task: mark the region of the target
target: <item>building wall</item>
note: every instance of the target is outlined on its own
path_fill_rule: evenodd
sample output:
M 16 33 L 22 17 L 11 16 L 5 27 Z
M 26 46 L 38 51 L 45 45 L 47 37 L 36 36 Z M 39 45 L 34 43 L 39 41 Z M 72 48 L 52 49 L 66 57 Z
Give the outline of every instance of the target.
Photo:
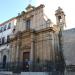
M 67 65 L 75 65 L 75 49 L 74 51 L 75 47 L 75 37 L 74 32 L 75 34 L 75 28 L 71 29 L 69 29 L 64 31 L 63 34 L 63 39 L 64 39 L 63 43 L 63 47 L 65 59 Z
M 22 12 L 20 17 L 19 15 L 17 19 L 18 23 L 17 21 L 16 31 L 22 31 L 26 30 L 26 20 L 30 19 L 31 22 L 30 27 L 32 29 L 39 30 L 50 26 L 50 24 L 47 24 L 46 26 L 46 21 L 44 17 L 44 13 L 43 8 L 40 4 L 39 8 L 37 7 L 33 10 L 29 11 L 31 12 L 26 11 L 25 14 L 22 14 Z
M 0 63 L 4 62 L 3 61 L 3 56 L 6 55 L 6 62 L 10 62 L 10 58 L 11 60 L 10 55 L 10 49 L 11 51 L 10 44 L 6 41 L 8 41 L 7 38 L 8 40 L 7 36 L 11 37 L 10 36 L 12 33 L 13 35 L 13 30 L 16 24 L 16 18 L 11 18 L 13 19 L 10 19 L 7 21 L 1 24 L 0 23 L 0 31 L 1 29 L 1 27 L 3 27 L 2 32 L 1 30 L 0 33 L 0 57 L 1 55 L 0 59 Z M 2 39 L 4 36 L 4 43 L 2 43 Z M 6 30 L 4 30 L 5 24 L 6 26 Z M 10 23 L 10 28 L 8 28 L 8 27 Z M 9 40 L 10 40 L 11 39 L 9 39 Z
M 40 4 L 39 8 L 37 7 L 33 10 L 25 12 L 23 12 L 18 16 L 17 17 L 17 21 L 16 30 L 14 35 L 14 39 L 12 36 L 11 38 L 11 42 L 13 54 L 11 54 L 12 56 L 12 61 L 23 61 L 23 52 L 28 52 L 26 51 L 30 52 L 30 55 L 29 56 L 31 61 L 35 60 L 35 62 L 38 58 L 42 61 L 49 60 L 54 61 L 55 57 L 55 50 L 57 53 L 57 49 L 58 43 L 56 40 L 58 40 L 58 36 L 56 36 L 58 33 L 57 34 L 55 28 L 58 29 L 55 27 L 56 28 L 50 27 L 50 23 L 47 24 L 47 22 L 44 18 L 43 6 L 42 8 Z M 27 30 L 26 27 L 26 22 L 29 18 L 31 20 L 30 29 L 31 30 Z M 15 57 L 16 55 L 16 59 Z M 16 44 L 15 43 L 16 41 Z M 15 47 L 16 46 L 16 49 Z
M 55 57 L 54 42 L 55 44 L 54 38 L 54 34 L 53 30 L 49 29 L 41 31 L 30 32 L 32 31 L 22 32 L 19 37 L 16 38 L 18 39 L 13 39 L 11 40 L 12 50 L 13 52 L 11 54 L 13 63 L 14 61 L 18 62 L 16 61 L 23 62 L 23 53 L 25 52 L 29 52 L 30 53 L 29 58 L 29 60 L 33 61 L 33 60 L 37 61 L 39 57 L 40 62 L 44 61 L 48 61 L 46 60 L 50 61 L 54 61 Z
M 41 5 L 37 7 L 36 8 L 29 11 L 24 12 L 26 11 L 24 11 L 19 15 L 15 18 L 17 18 L 17 23 L 15 29 L 16 29 L 14 33 L 12 33 L 12 29 L 10 29 L 10 35 L 11 33 L 10 39 L 11 39 L 9 44 L 5 44 L 8 46 L 9 46 L 9 48 L 4 50 L 4 51 L 2 50 L 0 51 L 3 51 L 3 55 L 0 56 L 6 55 L 8 58 L 7 62 L 15 63 L 15 66 L 19 65 L 19 62 L 22 62 L 21 66 L 22 64 L 23 66 L 23 61 L 24 63 L 26 59 L 29 59 L 31 61 L 38 61 L 39 58 L 40 62 L 44 63 L 44 61 L 50 61 L 54 63 L 55 63 L 56 56 L 58 52 L 59 49 L 58 48 L 59 44 L 58 39 L 58 32 L 59 32 L 57 28 L 58 27 L 51 26 L 53 27 L 50 27 L 51 23 L 50 24 L 50 19 L 45 20 L 44 16 L 43 7 L 45 6 Z M 27 24 L 28 19 L 30 22 L 28 23 L 30 26 L 30 28 L 28 29 L 26 28 Z M 27 55 L 26 53 L 28 52 L 29 54 Z M 13 20 L 12 24 L 13 26 L 13 22 L 14 22 Z M 13 64 L 10 66 L 14 66 Z
M 52 42 L 53 40 L 52 35 L 53 33 L 48 31 L 46 32 L 37 33 L 39 34 L 35 37 L 37 37 L 36 41 L 35 45 L 36 43 L 36 51 L 35 55 L 38 60 L 38 57 L 41 61 L 46 60 L 52 60 L 53 58 L 52 59 L 53 53 L 53 46 Z

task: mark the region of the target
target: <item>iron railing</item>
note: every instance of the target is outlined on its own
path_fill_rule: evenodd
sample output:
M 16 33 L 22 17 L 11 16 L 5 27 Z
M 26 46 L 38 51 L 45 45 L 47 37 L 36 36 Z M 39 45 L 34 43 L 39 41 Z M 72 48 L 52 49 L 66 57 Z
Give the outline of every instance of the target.
M 63 71 L 61 71 L 61 69 L 56 69 L 61 67 L 57 67 L 59 64 L 58 65 L 57 64 L 53 64 L 53 62 L 50 61 L 46 61 L 46 62 L 32 62 L 32 63 L 27 63 L 27 62 L 12 62 L 13 63 L 9 62 L 5 64 L 5 66 L 3 67 L 3 63 L 0 63 L 0 70 L 4 70 L 4 71 L 12 71 L 12 72 L 64 72 L 64 70 Z M 57 66 L 56 65 L 57 65 Z

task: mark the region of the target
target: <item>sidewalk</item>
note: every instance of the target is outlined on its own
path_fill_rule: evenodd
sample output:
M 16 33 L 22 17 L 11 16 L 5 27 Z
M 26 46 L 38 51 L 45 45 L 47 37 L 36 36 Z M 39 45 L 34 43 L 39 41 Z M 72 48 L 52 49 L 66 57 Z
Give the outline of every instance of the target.
M 16 73 L 6 72 L 5 71 L 3 72 L 0 71 L 0 75 L 22 75 L 20 73 Z

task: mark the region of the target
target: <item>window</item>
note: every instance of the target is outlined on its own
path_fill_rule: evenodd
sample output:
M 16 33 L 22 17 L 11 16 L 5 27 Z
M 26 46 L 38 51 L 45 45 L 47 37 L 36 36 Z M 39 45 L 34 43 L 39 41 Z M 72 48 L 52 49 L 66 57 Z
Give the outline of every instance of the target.
M 0 28 L 0 33 L 1 31 L 1 26 Z
M 62 20 L 61 16 L 58 16 L 59 22 L 62 22 Z
M 4 27 L 4 32 L 6 29 L 6 24 Z
M 1 37 L 0 39 L 0 46 L 1 44 Z
M 1 27 L 1 32 L 3 32 L 3 27 Z
M 61 19 L 61 16 L 58 16 L 58 19 Z
M 8 29 L 12 28 L 11 27 L 11 23 L 8 24 Z
M 30 29 L 30 19 L 26 21 L 26 29 Z
M 4 27 L 0 27 L 0 32 L 2 32 L 6 30 L 6 24 Z
M 14 34 L 15 30 L 16 26 L 14 26 L 13 31 Z
M 2 37 L 2 44 L 6 43 L 5 42 L 5 37 Z
M 8 34 L 7 39 L 7 43 L 11 42 L 10 41 L 10 38 Z

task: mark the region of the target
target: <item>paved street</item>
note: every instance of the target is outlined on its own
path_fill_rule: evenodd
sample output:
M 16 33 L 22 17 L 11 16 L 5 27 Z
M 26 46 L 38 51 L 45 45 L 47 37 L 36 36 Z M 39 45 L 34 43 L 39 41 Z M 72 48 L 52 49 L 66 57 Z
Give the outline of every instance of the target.
M 0 75 L 22 75 L 20 74 L 1 74 L 0 72 Z

